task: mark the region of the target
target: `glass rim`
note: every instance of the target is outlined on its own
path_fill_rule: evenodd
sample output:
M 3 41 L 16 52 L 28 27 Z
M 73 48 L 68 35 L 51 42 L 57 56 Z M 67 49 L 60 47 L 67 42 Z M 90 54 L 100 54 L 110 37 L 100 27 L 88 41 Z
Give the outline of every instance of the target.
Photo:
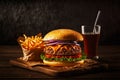
M 81 26 L 82 34 L 100 34 L 101 30 L 101 26 L 100 25 L 96 25 L 96 26 L 92 28 L 91 26 L 83 25 Z M 87 29 L 87 33 L 86 30 L 86 28 Z M 89 28 L 87 28 L 87 27 L 88 27 Z M 88 31 L 88 29 L 89 29 L 89 30 Z

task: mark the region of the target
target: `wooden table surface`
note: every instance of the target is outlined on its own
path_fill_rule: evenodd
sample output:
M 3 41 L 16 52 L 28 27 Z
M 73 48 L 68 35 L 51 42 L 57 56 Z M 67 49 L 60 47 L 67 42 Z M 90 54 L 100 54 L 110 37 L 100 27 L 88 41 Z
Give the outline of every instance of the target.
M 80 75 L 74 76 L 70 75 L 69 77 L 55 77 L 51 76 L 38 72 L 33 71 L 18 67 L 14 66 L 9 63 L 9 60 L 12 60 L 17 58 L 21 56 L 22 56 L 22 52 L 20 46 L 0 46 L 0 78 L 1 78 L 0 80 L 4 78 L 6 79 L 9 78 L 28 79 L 26 78 L 30 79 L 32 78 L 41 79 L 48 78 L 53 79 L 57 79 L 55 78 L 60 79 L 58 78 L 62 79 L 66 79 L 64 80 L 68 79 L 68 80 L 72 78 L 80 78 L 91 79 L 95 78 L 100 79 L 107 79 L 105 78 L 109 79 L 120 78 L 120 46 L 110 45 L 112 46 L 99 46 L 98 53 L 99 51 L 99 56 L 100 56 L 102 60 L 100 61 L 103 61 L 109 64 L 109 70 L 102 72 L 95 73 L 89 74 Z

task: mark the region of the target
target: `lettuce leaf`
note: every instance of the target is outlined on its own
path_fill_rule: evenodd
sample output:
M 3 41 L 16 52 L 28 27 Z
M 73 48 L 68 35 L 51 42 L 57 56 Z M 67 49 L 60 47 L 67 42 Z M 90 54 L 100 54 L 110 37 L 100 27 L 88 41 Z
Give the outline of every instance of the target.
M 86 59 L 86 55 L 83 53 L 82 52 L 82 57 L 78 58 L 67 58 L 63 57 L 59 58 L 46 58 L 44 54 L 41 54 L 40 57 L 42 60 L 55 61 L 62 61 L 60 62 L 64 61 L 69 62 L 79 61 L 85 59 Z

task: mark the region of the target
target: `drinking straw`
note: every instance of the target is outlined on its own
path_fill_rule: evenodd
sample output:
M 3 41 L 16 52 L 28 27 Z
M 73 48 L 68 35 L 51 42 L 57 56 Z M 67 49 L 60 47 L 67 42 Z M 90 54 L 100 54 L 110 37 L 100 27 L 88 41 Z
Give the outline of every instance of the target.
M 97 14 L 97 15 L 94 25 L 93 31 L 95 34 L 95 27 L 97 23 L 99 16 L 101 11 L 99 10 Z

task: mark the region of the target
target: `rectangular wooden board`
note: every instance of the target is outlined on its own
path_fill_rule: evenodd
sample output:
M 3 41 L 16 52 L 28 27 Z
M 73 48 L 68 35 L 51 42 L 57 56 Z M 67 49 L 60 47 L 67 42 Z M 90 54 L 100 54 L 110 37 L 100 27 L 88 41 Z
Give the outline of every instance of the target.
M 34 62 L 28 62 L 17 59 L 15 60 L 10 60 L 10 63 L 15 66 L 22 67 L 20 68 L 25 68 L 30 70 L 40 72 L 53 76 L 68 76 L 72 74 L 73 75 L 82 75 L 80 74 L 84 75 L 82 74 L 94 73 L 98 72 L 105 71 L 108 69 L 108 64 L 102 63 L 99 62 L 94 60 L 88 59 L 87 58 L 84 62 L 84 64 L 79 64 L 72 66 L 57 67 L 52 67 L 45 65 L 41 62 L 37 62 L 34 64 L 33 64 Z

